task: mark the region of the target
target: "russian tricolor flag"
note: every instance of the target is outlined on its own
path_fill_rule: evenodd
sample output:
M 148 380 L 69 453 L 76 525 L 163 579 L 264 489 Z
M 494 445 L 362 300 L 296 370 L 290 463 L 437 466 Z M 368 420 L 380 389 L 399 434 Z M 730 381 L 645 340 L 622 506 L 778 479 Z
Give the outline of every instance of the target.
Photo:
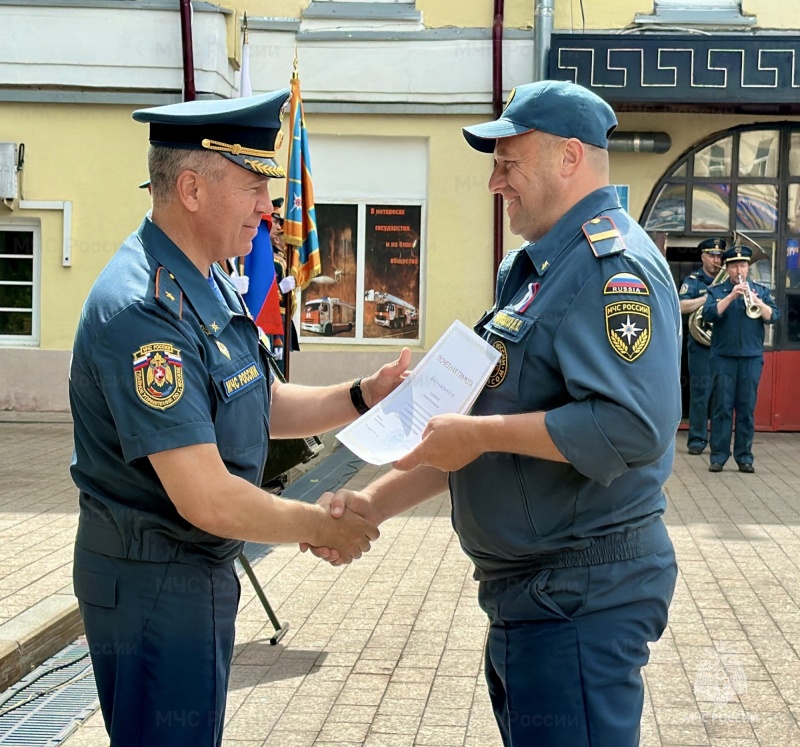
M 252 245 L 252 251 L 245 257 L 244 274 L 249 277 L 248 293 L 244 295 L 244 300 L 256 323 L 264 333 L 271 335 L 282 335 L 284 331 L 280 312 L 279 293 L 275 272 L 272 243 L 270 236 L 270 222 L 266 219 L 262 219 Z

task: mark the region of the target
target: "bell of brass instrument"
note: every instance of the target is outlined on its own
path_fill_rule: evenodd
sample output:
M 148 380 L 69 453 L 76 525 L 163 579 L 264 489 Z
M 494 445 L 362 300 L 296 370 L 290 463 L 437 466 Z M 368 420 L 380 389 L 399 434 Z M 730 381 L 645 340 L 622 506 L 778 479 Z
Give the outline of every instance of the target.
M 751 289 L 748 285 L 743 296 L 747 316 L 752 319 L 759 319 L 762 315 L 762 310 L 757 301 Z
M 705 346 L 710 346 L 713 324 L 704 320 L 702 314 L 703 306 L 701 306 L 690 314 L 688 320 L 688 330 L 692 337 L 699 343 Z M 710 287 L 720 285 L 728 280 L 728 270 L 722 267 Z

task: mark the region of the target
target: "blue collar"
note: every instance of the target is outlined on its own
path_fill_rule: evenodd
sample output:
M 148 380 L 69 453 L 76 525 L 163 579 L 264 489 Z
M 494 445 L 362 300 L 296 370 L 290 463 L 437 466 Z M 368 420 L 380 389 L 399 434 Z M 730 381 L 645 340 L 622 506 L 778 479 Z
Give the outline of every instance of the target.
M 575 239 L 582 235 L 582 227 L 585 222 L 607 211 L 621 208 L 615 186 L 606 186 L 592 192 L 577 203 L 536 243 L 528 243 L 524 247 L 537 273 L 542 276 L 556 261 L 565 249 L 574 243 Z
M 136 233 L 145 250 L 158 264 L 163 266 L 171 273 L 200 319 L 206 332 L 215 337 L 227 326 L 234 314 L 231 309 L 222 304 L 210 286 L 208 281 L 180 248 L 147 216 Z M 218 276 L 214 275 L 219 285 Z

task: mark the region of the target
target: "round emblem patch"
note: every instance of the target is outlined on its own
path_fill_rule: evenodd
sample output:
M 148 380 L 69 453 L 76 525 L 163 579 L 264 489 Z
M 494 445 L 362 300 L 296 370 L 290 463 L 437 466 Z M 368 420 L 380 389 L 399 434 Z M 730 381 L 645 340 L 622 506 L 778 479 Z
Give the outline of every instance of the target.
M 165 410 L 178 402 L 184 392 L 184 384 L 180 351 L 168 343 L 152 343 L 143 346 L 133 354 L 133 365 L 136 393 L 143 402 L 150 407 Z
M 493 347 L 499 351 L 501 356 L 498 362 L 490 375 L 486 385 L 489 388 L 495 388 L 499 386 L 505 378 L 508 370 L 508 355 L 506 347 L 503 341 L 498 340 L 493 343 Z

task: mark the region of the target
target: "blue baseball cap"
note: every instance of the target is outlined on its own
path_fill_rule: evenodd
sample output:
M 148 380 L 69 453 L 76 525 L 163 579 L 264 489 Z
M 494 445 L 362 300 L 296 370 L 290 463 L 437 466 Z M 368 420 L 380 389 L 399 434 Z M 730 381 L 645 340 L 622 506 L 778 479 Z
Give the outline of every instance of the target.
M 150 124 L 150 141 L 153 145 L 186 149 L 203 149 L 216 152 L 245 169 L 273 178 L 285 178 L 286 172 L 274 159 L 281 142 L 281 126 L 285 104 L 291 94 L 288 88 L 256 96 L 233 99 L 211 100 L 199 100 L 133 111 L 133 120 Z
M 489 153 L 494 151 L 497 139 L 515 136 L 536 130 L 567 138 L 575 138 L 587 144 L 607 150 L 609 137 L 619 123 L 610 105 L 591 91 L 575 83 L 560 81 L 547 80 L 519 86 L 512 90 L 504 110 L 498 120 L 463 128 L 463 134 L 469 145 L 480 152 Z

